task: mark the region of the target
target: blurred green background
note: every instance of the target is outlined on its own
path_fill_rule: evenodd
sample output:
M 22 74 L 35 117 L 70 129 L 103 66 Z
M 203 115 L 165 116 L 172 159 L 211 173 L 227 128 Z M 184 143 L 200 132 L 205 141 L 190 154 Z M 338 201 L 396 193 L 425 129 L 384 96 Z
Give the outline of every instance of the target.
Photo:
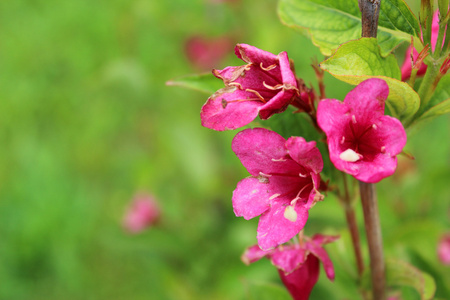
M 235 132 L 214 132 L 200 126 L 199 111 L 208 96 L 199 92 L 166 86 L 165 82 L 176 77 L 201 71 L 190 62 L 185 52 L 185 42 L 193 36 L 200 35 L 211 38 L 226 36 L 234 43 L 247 43 L 274 53 L 287 51 L 296 64 L 297 75 L 315 84 L 310 58 L 324 59 L 309 41 L 279 23 L 276 13 L 276 0 L 222 2 L 203 0 L 152 1 L 148 0 L 73 1 L 16 0 L 0 2 L 0 299 L 252 299 L 252 281 L 279 283 L 277 271 L 265 260 L 247 267 L 239 259 L 245 248 L 255 243 L 257 220 L 246 221 L 233 215 L 231 194 L 237 182 L 247 174 L 229 147 Z M 441 117 L 412 133 L 407 148 L 416 158 L 414 162 L 401 158 L 397 175 L 378 186 L 379 198 L 387 256 L 405 259 L 437 278 L 438 297 L 449 298 L 449 267 L 440 266 L 435 253 L 440 234 L 449 231 L 450 197 L 448 182 L 450 175 L 449 117 Z M 354 271 L 351 251 L 348 247 L 344 213 L 331 195 L 312 209 L 306 232 L 310 235 L 320 231 L 343 234 L 341 241 L 328 248 L 336 266 L 337 278 L 332 284 L 322 275 L 311 299 L 359 299 L 349 281 Z M 163 211 L 160 224 L 140 234 L 130 236 L 122 227 L 123 215 L 133 196 L 140 191 L 149 192 L 157 198 Z M 327 97 L 342 99 L 351 87 L 340 83 L 326 75 Z M 231 47 L 229 53 L 216 68 L 240 64 Z

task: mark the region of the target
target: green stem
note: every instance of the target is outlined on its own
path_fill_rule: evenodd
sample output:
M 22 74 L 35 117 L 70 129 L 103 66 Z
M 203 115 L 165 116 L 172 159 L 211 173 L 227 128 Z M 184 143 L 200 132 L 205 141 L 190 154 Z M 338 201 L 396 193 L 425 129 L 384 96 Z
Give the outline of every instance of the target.
M 419 89 L 418 92 L 420 99 L 421 103 L 420 106 L 418 114 L 423 112 L 423 108 L 427 105 L 435 89 L 438 82 L 436 82 L 436 78 L 438 75 L 439 71 L 439 67 L 435 60 L 433 59 L 432 58 L 432 63 L 428 64 L 427 71 L 422 81 Z

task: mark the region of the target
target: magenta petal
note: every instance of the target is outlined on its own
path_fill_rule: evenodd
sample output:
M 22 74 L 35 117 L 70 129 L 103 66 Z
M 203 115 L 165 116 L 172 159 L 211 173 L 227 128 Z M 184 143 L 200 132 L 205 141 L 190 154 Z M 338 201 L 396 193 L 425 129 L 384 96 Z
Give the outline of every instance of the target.
M 305 262 L 306 256 L 306 251 L 298 245 L 294 245 L 292 246 L 284 246 L 282 250 L 274 251 L 271 255 L 271 263 L 275 266 L 280 270 L 287 274 L 291 273 L 298 268 Z
M 262 63 L 265 68 L 278 62 L 277 56 L 269 52 L 259 49 L 256 47 L 246 44 L 238 44 L 235 48 L 235 53 L 237 57 L 248 63 Z
M 232 149 L 250 174 L 257 177 L 262 172 L 266 174 L 271 173 L 284 173 L 288 170 L 293 168 L 295 164 L 292 160 L 282 160 L 288 154 L 284 146 L 286 141 L 282 136 L 272 131 L 261 128 L 256 128 L 252 129 L 247 129 L 240 132 L 236 135 L 232 142 Z
M 313 255 L 308 255 L 307 259 L 303 265 L 292 273 L 286 275 L 283 271 L 279 270 L 279 274 L 282 281 L 290 293 L 294 300 L 308 300 L 311 292 L 315 284 L 317 283 L 319 275 L 319 260 Z
M 247 265 L 249 265 L 249 264 L 257 261 L 264 257 L 265 257 L 273 253 L 273 250 L 267 251 L 261 250 L 259 246 L 257 245 L 253 245 L 245 250 L 244 254 L 241 256 L 241 260 Z
M 202 108 L 201 113 L 202 126 L 219 131 L 235 129 L 246 125 L 253 121 L 257 117 L 261 103 L 257 101 L 235 101 L 241 99 L 245 99 L 249 97 L 249 93 L 239 90 L 235 90 L 230 93 L 225 91 L 230 90 L 226 88 L 219 91 L 210 98 L 208 100 Z
M 286 143 L 286 147 L 290 156 L 300 165 L 308 168 L 316 174 L 321 172 L 323 168 L 323 161 L 320 152 L 316 146 L 316 144 L 314 141 L 306 142 L 304 138 L 300 137 L 290 137 Z
M 307 250 L 311 251 L 312 254 L 318 258 L 319 258 L 322 263 L 327 276 L 330 280 L 334 280 L 335 275 L 334 268 L 332 262 L 324 248 L 322 248 L 320 244 L 317 244 L 313 241 L 309 242 L 307 242 L 305 246 Z
M 402 124 L 399 120 L 389 116 L 383 116 L 377 120 L 376 125 L 377 129 L 375 131 L 374 137 L 378 140 L 380 144 L 380 148 L 384 147 L 382 151 L 387 153 L 389 155 L 394 156 L 402 152 L 402 150 L 405 145 L 407 140 L 407 136 L 404 128 Z
M 368 183 L 376 183 L 387 177 L 391 176 L 394 173 L 397 166 L 397 158 L 385 154 L 381 154 L 376 156 L 374 160 L 370 162 L 364 162 L 364 161 L 354 164 L 350 167 L 353 171 L 355 178 L 361 181 Z
M 258 224 L 257 235 L 258 243 L 263 250 L 268 250 L 281 244 L 286 242 L 299 233 L 306 223 L 308 216 L 308 210 L 301 204 L 297 203 L 294 208 L 296 215 L 295 221 L 288 220 L 285 216 L 286 209 L 290 209 L 290 206 L 283 205 L 287 201 L 278 201 L 273 203 L 272 207 L 261 216 Z
M 235 214 L 239 217 L 241 216 L 248 220 L 255 217 L 260 215 L 270 208 L 269 201 L 270 194 L 268 192 L 267 187 L 267 183 L 262 183 L 256 178 L 245 178 L 239 182 L 236 188 L 233 193 L 232 201 Z
M 317 112 L 317 120 L 320 127 L 328 136 L 332 136 L 339 132 L 343 131 L 343 129 L 348 123 L 351 117 L 349 107 L 342 102 L 338 100 L 334 99 L 326 99 L 319 102 Z
M 376 78 L 371 78 L 362 82 L 345 96 L 344 103 L 350 107 L 352 111 L 351 113 L 355 115 L 358 120 L 369 120 L 384 115 L 384 105 L 389 93 L 389 88 L 384 80 Z
M 287 52 L 281 52 L 278 56 L 282 79 L 283 79 L 284 84 L 291 85 L 297 87 L 297 82 L 294 73 L 292 72 L 290 62 L 288 57 Z
M 289 105 L 291 101 L 290 100 L 293 96 L 295 92 L 294 90 L 283 90 L 279 92 L 273 97 L 272 97 L 270 101 L 261 106 L 260 114 L 260 118 L 264 120 L 268 119 L 269 118 L 276 113 L 280 113 L 286 110 Z

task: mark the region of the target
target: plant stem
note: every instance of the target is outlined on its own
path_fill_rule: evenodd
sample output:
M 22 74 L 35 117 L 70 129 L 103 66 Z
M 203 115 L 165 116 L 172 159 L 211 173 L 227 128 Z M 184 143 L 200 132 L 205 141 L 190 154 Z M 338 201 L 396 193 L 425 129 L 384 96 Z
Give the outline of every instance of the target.
M 375 184 L 360 182 L 360 191 L 361 199 L 364 215 L 366 233 L 369 249 L 371 274 L 372 280 L 372 288 L 373 300 L 385 300 L 385 269 L 380 222 L 379 217 L 376 194 L 375 193 Z M 358 0 L 362 16 L 361 15 L 362 29 L 362 37 L 371 37 L 376 38 L 377 34 L 378 20 L 381 0 Z
M 385 300 L 385 267 L 383 251 L 382 239 L 380 222 L 377 201 L 375 188 L 375 184 L 360 182 L 360 193 L 363 209 L 366 233 L 369 248 L 370 262 L 372 281 L 372 291 L 374 300 Z
M 381 0 L 358 0 L 360 10 L 362 14 L 361 18 L 362 24 L 362 30 L 361 37 L 377 37 L 378 20 Z
M 358 275 L 360 279 L 362 275 L 364 270 L 364 264 L 361 251 L 359 232 L 356 220 L 354 207 L 352 203 L 348 189 L 347 176 L 346 174 L 342 173 L 343 177 L 344 191 L 344 196 L 343 200 L 345 209 L 347 223 L 349 231 L 351 236 L 357 267 Z

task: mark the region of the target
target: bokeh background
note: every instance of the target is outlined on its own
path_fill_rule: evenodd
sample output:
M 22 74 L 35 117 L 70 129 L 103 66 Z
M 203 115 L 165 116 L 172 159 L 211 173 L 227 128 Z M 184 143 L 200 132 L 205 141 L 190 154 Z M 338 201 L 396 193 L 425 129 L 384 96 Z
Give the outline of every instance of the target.
M 201 0 L 152 1 L 147 0 L 73 1 L 16 0 L 0 2 L 0 299 L 179 299 L 261 299 L 254 290 L 255 283 L 264 282 L 279 284 L 278 273 L 266 259 L 247 267 L 239 259 L 245 248 L 255 243 L 257 220 L 246 221 L 233 215 L 231 194 L 237 182 L 248 174 L 229 148 L 235 132 L 215 132 L 200 126 L 199 111 L 209 95 L 166 85 L 167 81 L 177 77 L 210 70 L 189 53 L 190 46 L 220 44 L 224 54 L 210 60 L 218 68 L 241 63 L 233 54 L 234 43 L 247 43 L 274 53 L 287 51 L 296 64 L 297 75 L 315 84 L 310 58 L 324 59 L 310 42 L 279 22 L 276 13 L 276 1 L 262 0 L 223 1 Z M 407 149 L 417 158 L 414 162 L 401 157 L 398 171 L 394 177 L 378 185 L 379 200 L 387 256 L 405 260 L 436 277 L 439 297 L 449 297 L 449 269 L 438 261 L 436 251 L 439 237 L 450 230 L 450 195 L 448 183 L 450 176 L 449 117 L 443 116 L 410 133 Z M 358 299 L 355 287 L 348 283 L 354 271 L 351 251 L 348 247 L 344 213 L 336 199 L 330 196 L 312 210 L 305 233 L 325 232 L 342 235 L 341 241 L 327 248 L 336 266 L 337 278 L 332 284 L 322 275 L 311 299 Z M 163 213 L 158 224 L 139 234 L 129 234 L 122 226 L 123 216 L 134 194 L 148 192 L 158 200 Z M 326 75 L 327 97 L 342 99 L 350 87 Z M 397 56 L 402 61 L 404 48 L 399 48 Z

